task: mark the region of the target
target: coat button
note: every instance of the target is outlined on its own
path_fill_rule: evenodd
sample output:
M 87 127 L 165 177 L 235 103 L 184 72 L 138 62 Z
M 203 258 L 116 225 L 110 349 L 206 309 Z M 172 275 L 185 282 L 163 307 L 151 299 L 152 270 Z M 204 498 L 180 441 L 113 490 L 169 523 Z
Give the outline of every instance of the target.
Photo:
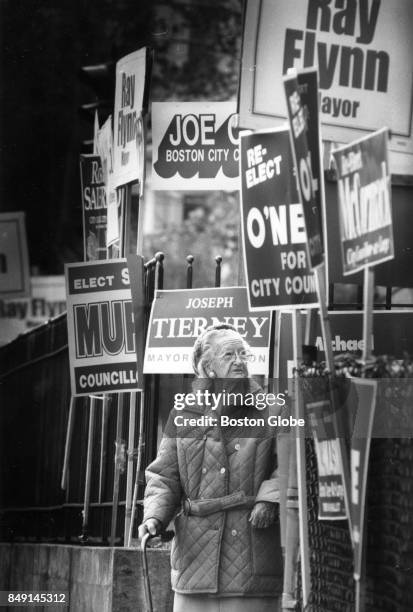
M 236 535 L 237 537 L 237 530 L 233 529 L 232 528 L 231 535 L 235 537 Z
M 235 450 L 238 450 L 236 451 L 240 450 L 240 445 L 241 444 L 237 443 L 235 445 Z
M 220 469 L 220 473 L 223 474 L 224 474 L 226 470 L 225 467 L 223 467 Z
M 207 468 L 205 467 L 202 468 L 202 472 L 204 475 L 207 471 Z

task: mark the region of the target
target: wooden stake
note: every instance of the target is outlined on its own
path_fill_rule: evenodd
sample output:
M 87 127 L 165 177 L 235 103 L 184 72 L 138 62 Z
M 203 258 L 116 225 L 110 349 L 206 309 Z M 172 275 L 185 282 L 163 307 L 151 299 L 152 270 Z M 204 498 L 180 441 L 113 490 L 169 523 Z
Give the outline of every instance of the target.
M 124 545 L 131 546 L 139 484 L 139 478 L 143 456 L 144 440 L 144 427 L 145 399 L 143 373 L 144 345 L 145 331 L 145 300 L 144 269 L 143 256 L 129 255 L 127 256 L 131 287 L 134 315 L 138 369 L 138 378 L 141 388 L 139 410 L 139 426 L 135 481 L 132 500 L 129 502 L 132 491 L 133 470 L 133 461 L 134 457 L 129 456 L 132 462 L 127 464 L 131 466 L 130 475 L 130 488 L 128 492 L 127 506 L 130 502 L 130 516 L 125 517 L 125 536 Z M 135 437 L 135 429 L 136 425 L 134 420 L 133 424 L 133 441 Z M 130 441 L 132 436 L 132 432 L 130 430 Z M 136 395 L 135 397 L 135 410 L 136 408 Z
M 372 346 L 373 328 L 374 287 L 375 281 L 374 268 L 367 266 L 364 270 L 363 297 L 363 344 L 364 342 L 362 357 L 364 363 L 368 362 L 372 357 L 373 345 Z M 366 537 L 366 528 L 364 527 L 362 531 L 362 540 L 360 544 L 363 548 L 362 559 L 360 571 L 360 575 L 355 577 L 355 608 L 356 612 L 364 612 L 366 605 L 366 559 L 365 555 Z M 365 523 L 367 523 L 367 517 L 365 517 Z
M 103 397 L 102 407 L 101 424 L 100 458 L 99 465 L 99 481 L 98 500 L 100 504 L 103 501 L 104 487 L 107 459 L 107 452 L 106 445 L 107 431 L 109 412 L 109 397 L 106 393 Z
M 332 336 L 331 332 L 330 321 L 326 304 L 326 290 L 324 270 L 324 266 L 320 266 L 315 271 L 317 290 L 320 307 L 320 318 L 326 363 L 328 369 L 333 376 L 335 373 L 335 367 L 332 346 Z M 350 533 L 352 539 L 352 531 L 351 512 L 349 496 L 350 492 L 350 478 L 349 465 L 344 436 L 344 422 L 339 417 L 334 404 L 335 398 L 334 390 L 331 395 L 331 401 L 333 402 L 332 411 L 332 417 L 335 431 L 338 432 L 339 455 L 340 471 L 343 478 L 344 498 Z
M 301 572 L 302 588 L 303 608 L 307 606 L 309 600 L 311 589 L 309 547 L 307 515 L 308 517 L 307 498 L 306 475 L 305 446 L 305 432 L 296 427 L 296 448 L 298 503 L 299 534 L 300 544 Z M 293 315 L 293 337 L 294 359 L 296 366 L 302 361 L 302 314 L 296 309 Z M 296 384 L 294 397 L 295 419 L 304 419 L 304 409 L 300 389 L 298 384 Z
M 118 514 L 120 475 L 121 467 L 119 458 L 121 449 L 122 439 L 121 441 L 122 431 L 122 427 L 124 404 L 124 393 L 119 393 L 117 396 L 117 416 L 116 429 L 115 452 L 114 479 L 112 505 L 112 516 L 110 540 L 110 545 L 114 547 L 116 540 L 117 514 Z
M 370 267 L 365 267 L 364 272 L 363 299 L 363 337 L 364 345 L 362 358 L 364 362 L 368 361 L 372 356 L 372 352 L 373 348 L 372 344 L 373 324 L 373 310 L 374 288 L 374 269 Z
M 334 374 L 334 360 L 332 346 L 332 339 L 329 316 L 326 304 L 326 296 L 325 275 L 324 277 L 325 270 L 324 266 L 320 266 L 314 270 L 319 304 L 320 308 L 320 320 L 327 368 L 328 368 L 330 372 Z
M 124 537 L 124 544 L 129 545 L 129 537 L 132 509 L 133 478 L 134 458 L 135 432 L 136 410 L 136 406 L 137 392 L 132 392 L 130 395 L 129 418 L 128 456 L 127 463 L 126 497 L 125 512 Z
M 139 433 L 137 455 L 137 462 L 135 476 L 135 480 L 131 510 L 131 516 L 129 525 L 129 529 L 127 541 L 127 546 L 130 547 L 132 542 L 133 529 L 136 511 L 136 507 L 138 496 L 139 484 L 139 480 L 141 469 L 143 452 L 144 442 L 144 416 L 145 394 L 143 389 L 140 394 L 139 428 Z
M 69 463 L 71 447 L 71 443 L 73 435 L 74 419 L 75 402 L 75 398 L 71 396 L 70 402 L 66 435 L 63 466 L 61 482 L 61 488 L 66 491 L 68 477 Z
M 91 478 L 93 447 L 94 425 L 95 418 L 96 398 L 92 397 L 89 400 L 89 418 L 88 439 L 87 454 L 86 469 L 85 482 L 84 501 L 83 510 L 82 533 L 82 538 L 85 542 L 87 540 L 89 515 L 90 500 Z
M 311 331 L 313 327 L 315 319 L 315 317 L 317 313 L 316 309 L 309 309 L 311 310 L 307 310 L 307 313 L 305 323 L 304 342 L 305 346 L 310 344 Z

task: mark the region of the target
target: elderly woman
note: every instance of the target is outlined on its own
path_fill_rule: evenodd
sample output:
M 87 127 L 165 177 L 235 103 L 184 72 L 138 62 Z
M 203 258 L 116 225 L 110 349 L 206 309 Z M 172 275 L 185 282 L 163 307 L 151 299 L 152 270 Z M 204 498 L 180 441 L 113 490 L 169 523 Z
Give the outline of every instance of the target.
M 220 406 L 214 411 L 207 402 L 192 403 L 180 411 L 172 410 L 157 457 L 148 467 L 143 522 L 139 529 L 140 538 L 148 532 L 154 536 L 174 518 L 175 537 L 172 544 L 171 559 L 171 575 L 174 598 L 174 612 L 259 612 L 276 609 L 282 581 L 277 505 L 279 501 L 278 482 L 276 475 L 275 439 L 266 426 L 251 430 L 247 427 L 220 427 L 221 415 L 249 417 L 263 416 L 254 406 L 242 404 Z M 196 341 L 193 353 L 193 366 L 197 375 L 193 389 L 218 393 L 224 391 L 253 395 L 263 391 L 249 376 L 248 362 L 251 357 L 248 346 L 233 326 L 222 324 L 208 328 Z M 206 422 L 205 426 L 181 428 L 173 424 L 178 413 L 192 422 Z M 202 420 L 200 416 L 211 417 Z

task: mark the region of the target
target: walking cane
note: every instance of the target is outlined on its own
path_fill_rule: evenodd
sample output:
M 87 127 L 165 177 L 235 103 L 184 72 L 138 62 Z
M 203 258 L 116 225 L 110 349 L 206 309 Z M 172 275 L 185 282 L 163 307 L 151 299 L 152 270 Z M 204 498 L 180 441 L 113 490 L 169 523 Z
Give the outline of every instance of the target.
M 150 533 L 146 533 L 142 538 L 141 543 L 141 555 L 144 585 L 145 599 L 146 608 L 145 606 L 145 612 L 153 612 L 153 606 L 151 593 L 150 582 L 147 559 L 146 546 L 148 540 L 152 537 Z

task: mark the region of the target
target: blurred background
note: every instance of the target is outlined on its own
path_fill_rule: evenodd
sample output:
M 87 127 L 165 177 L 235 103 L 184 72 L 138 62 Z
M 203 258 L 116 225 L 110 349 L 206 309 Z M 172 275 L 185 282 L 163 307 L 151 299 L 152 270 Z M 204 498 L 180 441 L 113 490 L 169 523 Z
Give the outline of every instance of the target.
M 0 0 L 1 56 L 0 208 L 2 212 L 25 210 L 32 275 L 61 275 L 64 263 L 83 260 L 82 225 L 79 154 L 92 152 L 94 110 L 98 109 L 100 126 L 113 110 L 116 60 L 143 46 L 150 46 L 154 51 L 150 101 L 235 100 L 237 93 L 242 23 L 242 0 L 139 1 L 121 0 Z M 143 255 L 149 259 L 155 251 L 164 250 L 168 260 L 167 288 L 182 286 L 183 260 L 190 253 L 195 256 L 194 286 L 203 286 L 211 282 L 211 261 L 216 254 L 223 255 L 222 284 L 237 284 L 239 272 L 238 252 L 239 212 L 238 194 L 221 192 L 151 192 L 150 180 L 151 141 L 149 117 L 148 176 L 143 214 Z

